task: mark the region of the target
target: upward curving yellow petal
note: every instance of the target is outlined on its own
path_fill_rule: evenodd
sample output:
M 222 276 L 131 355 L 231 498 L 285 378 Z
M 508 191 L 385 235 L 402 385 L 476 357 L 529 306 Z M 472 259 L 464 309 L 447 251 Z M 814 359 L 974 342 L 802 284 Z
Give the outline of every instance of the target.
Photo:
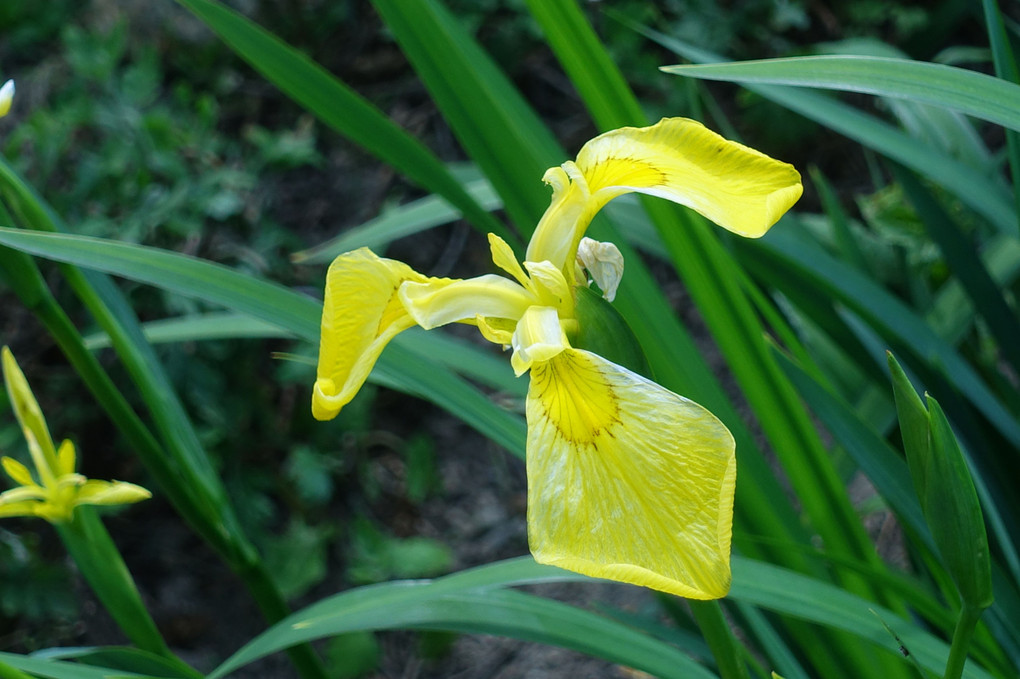
M 577 156 L 576 164 L 586 179 L 597 210 L 614 197 L 632 191 L 658 196 L 690 207 L 724 228 L 746 237 L 761 237 L 798 200 L 802 192 L 801 176 L 792 165 L 776 160 L 756 150 L 726 139 L 693 120 L 682 118 L 665 118 L 653 126 L 641 128 L 625 127 L 602 134 L 585 144 Z
M 645 586 L 689 598 L 708 599 L 726 596 L 730 583 L 729 556 L 736 469 L 733 438 L 723 424 L 704 408 L 590 352 L 568 348 L 547 362 L 533 364 L 527 404 L 528 433 L 527 452 L 529 541 L 535 560 L 585 574 Z
M 34 437 L 48 466 L 54 470 L 57 466 L 57 457 L 55 448 L 43 414 L 25 377 L 11 351 L 6 345 L 0 349 L 0 361 L 2 365 L 7 394 L 16 417 L 26 437 Z
M 430 280 L 399 261 L 380 258 L 366 247 L 340 255 L 330 266 L 326 281 L 316 382 L 313 390 L 312 409 L 315 419 L 331 420 L 354 396 L 363 384 L 386 344 L 400 332 L 414 325 L 415 321 L 408 315 L 398 296 L 398 290 L 405 281 L 422 282 Z

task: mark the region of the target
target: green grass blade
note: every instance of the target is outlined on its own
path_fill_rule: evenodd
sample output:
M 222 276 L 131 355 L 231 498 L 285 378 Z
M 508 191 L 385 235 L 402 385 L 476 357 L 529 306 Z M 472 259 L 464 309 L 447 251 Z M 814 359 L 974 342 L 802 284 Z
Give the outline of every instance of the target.
M 212 0 L 178 0 L 217 33 L 234 51 L 289 97 L 335 130 L 399 170 L 416 183 L 443 196 L 464 213 L 467 219 L 484 232 L 496 232 L 512 244 L 517 240 L 501 223 L 474 200 L 434 154 L 351 89 L 309 58 L 236 12 Z
M 549 201 L 549 193 L 539 180 L 547 168 L 563 162 L 566 158 L 555 139 L 509 81 L 474 41 L 470 39 L 445 7 L 430 0 L 409 3 L 396 0 L 374 0 L 373 4 L 423 81 L 461 145 L 484 172 L 503 200 L 507 213 L 523 234 L 530 234 Z M 527 128 L 529 135 L 516 133 Z
M 663 72 L 690 77 L 731 82 L 806 87 L 858 92 L 908 100 L 948 108 L 1013 129 L 1020 129 L 1020 86 L 988 75 L 946 65 L 899 59 L 840 55 L 787 58 L 713 64 L 681 65 L 662 67 Z
M 1007 35 L 1002 15 L 995 0 L 982 0 L 983 9 L 997 77 L 1015 84 L 1020 82 L 1020 72 Z M 1020 213 L 1020 137 L 1015 130 L 1007 130 L 1006 135 L 1008 159 L 1013 179 L 1014 201 Z
M 115 677 L 119 679 L 168 679 L 164 676 L 157 676 L 82 664 L 75 662 L 63 661 L 31 656 L 25 656 L 12 653 L 0 652 L 0 661 L 24 671 L 31 673 L 32 677 L 41 677 L 47 679 L 111 679 Z
M 887 123 L 824 95 L 806 90 L 788 87 L 748 84 L 746 88 L 784 107 L 830 128 L 893 160 L 922 174 L 959 197 L 962 202 L 987 219 L 1000 231 L 1013 237 L 1016 235 L 1017 211 L 1010 199 L 981 173 L 946 154 L 934 150 L 906 135 Z M 681 56 L 696 62 L 719 61 L 722 57 L 684 42 L 633 24 L 625 22 L 637 31 Z
M 507 586 L 564 580 L 585 581 L 584 577 L 536 564 L 529 557 L 492 564 L 431 581 L 396 582 L 354 589 L 317 602 L 254 639 L 208 676 L 217 679 L 254 660 L 298 642 L 355 630 L 408 628 L 449 630 L 462 632 L 495 634 L 566 647 L 652 673 L 660 677 L 694 677 L 708 679 L 714 676 L 674 648 L 602 616 L 552 601 L 502 588 Z
M 268 281 L 253 278 L 217 264 L 163 250 L 108 240 L 78 236 L 27 232 L 16 229 L 0 228 L 0 243 L 39 256 L 117 275 L 226 307 L 283 327 L 313 344 L 318 342 L 321 303 Z M 515 454 L 523 457 L 525 430 L 523 418 L 503 410 L 479 395 L 478 391 L 448 371 L 438 369 L 425 355 L 399 343 L 393 343 L 382 356 L 376 367 L 393 383 L 454 413 Z
M 730 598 L 815 623 L 821 626 L 845 631 L 869 641 L 882 651 L 873 658 L 893 657 L 906 664 L 881 621 L 888 623 L 907 649 L 927 671 L 941 673 L 949 654 L 949 646 L 923 630 L 914 623 L 836 586 L 768 564 L 738 557 L 733 558 L 734 580 Z M 970 662 L 964 676 L 974 679 L 991 679 L 992 675 Z
M 141 327 L 145 340 L 152 344 L 249 338 L 293 338 L 294 334 L 279 326 L 244 314 L 227 311 L 184 316 L 143 323 Z M 96 350 L 111 347 L 110 337 L 105 333 L 97 332 L 84 337 L 85 346 L 91 350 Z

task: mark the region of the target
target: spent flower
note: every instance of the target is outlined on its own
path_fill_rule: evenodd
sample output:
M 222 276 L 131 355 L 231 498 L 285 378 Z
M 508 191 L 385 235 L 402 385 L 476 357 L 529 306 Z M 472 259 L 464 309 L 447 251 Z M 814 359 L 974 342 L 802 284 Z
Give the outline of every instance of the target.
M 593 320 L 583 310 L 591 309 L 589 284 L 596 284 L 606 300 L 612 300 L 623 272 L 623 258 L 616 246 L 584 237 L 594 216 L 611 198 L 638 191 L 686 205 L 731 231 L 746 237 L 761 237 L 802 195 L 800 176 L 793 167 L 713 133 L 696 121 L 673 117 L 646 128 L 620 128 L 586 142 L 576 159 L 547 171 L 543 180 L 554 188 L 551 203 L 532 235 L 522 266 L 507 243 L 490 233 L 491 259 L 508 277 L 490 274 L 464 280 L 427 277 L 401 262 L 378 257 L 366 247 L 340 255 L 330 266 L 326 282 L 318 365 L 311 408 L 316 419 L 331 419 L 356 395 L 388 341 L 414 324 L 427 330 L 455 322 L 476 325 L 484 338 L 511 350 L 511 365 L 518 376 L 531 371 L 527 403 L 528 534 L 531 551 L 538 562 L 699 599 L 724 597 L 730 584 L 729 558 L 736 469 L 733 438 L 724 425 L 706 409 L 595 351 L 607 343 L 588 338 L 592 327 L 608 327 L 612 312 Z
M 5 384 L 9 399 L 27 442 L 35 474 L 25 465 L 11 457 L 0 457 L 0 465 L 17 486 L 0 494 L 0 517 L 19 516 L 37 516 L 54 523 L 70 521 L 76 506 L 83 505 L 110 505 L 131 503 L 150 498 L 152 493 L 141 487 L 127 482 L 91 480 L 75 472 L 76 454 L 73 443 L 66 439 L 56 449 L 37 402 L 23 374 L 7 346 L 2 348 L 2 361 Z

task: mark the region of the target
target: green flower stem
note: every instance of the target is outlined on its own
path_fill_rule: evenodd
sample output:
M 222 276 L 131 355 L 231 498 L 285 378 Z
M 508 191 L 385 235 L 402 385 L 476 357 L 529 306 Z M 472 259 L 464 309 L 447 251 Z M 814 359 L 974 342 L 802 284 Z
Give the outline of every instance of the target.
M 962 675 L 967 658 L 971 639 L 975 630 L 983 609 L 965 604 L 962 608 L 957 622 L 943 679 L 959 679 Z
M 57 531 L 79 570 L 110 615 L 130 641 L 140 649 L 168 658 L 177 658 L 170 650 L 143 603 L 133 580 L 121 556 L 108 532 L 92 508 L 78 506 L 71 521 L 56 524 Z
M 750 679 L 746 663 L 742 659 L 744 649 L 736 640 L 723 614 L 721 606 L 718 601 L 705 601 L 689 600 L 688 605 L 715 659 L 721 679 Z

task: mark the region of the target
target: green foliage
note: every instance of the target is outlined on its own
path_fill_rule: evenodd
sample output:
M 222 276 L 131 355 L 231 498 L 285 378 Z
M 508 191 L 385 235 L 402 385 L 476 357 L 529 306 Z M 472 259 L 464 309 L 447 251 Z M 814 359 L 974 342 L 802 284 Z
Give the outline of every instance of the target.
M 1020 127 L 1009 21 L 988 1 L 983 22 L 969 2 L 856 2 L 828 7 L 795 0 L 620 2 L 609 8 L 570 0 L 401 3 L 258 2 L 246 6 L 256 23 L 211 0 L 180 0 L 258 72 L 253 75 L 211 37 L 195 38 L 177 24 L 147 41 L 133 18 L 82 24 L 75 3 L 11 1 L 0 7 L 2 73 L 47 53 L 49 66 L 29 70 L 33 104 L 5 123 L 0 193 L 7 209 L 0 232 L 4 281 L 53 337 L 178 513 L 238 574 L 268 616 L 269 627 L 209 675 L 216 678 L 275 651 L 324 637 L 333 676 L 362 676 L 380 664 L 376 630 L 393 628 L 506 635 L 570 648 L 661 676 L 901 677 L 1012 677 L 1020 666 L 1020 501 L 1012 488 L 1020 470 L 1020 364 L 1016 344 L 1020 265 L 1017 195 L 1015 136 L 998 126 Z M 615 202 L 592 231 L 623 249 L 628 271 L 615 306 L 661 383 L 710 407 L 734 431 L 739 457 L 733 590 L 721 605 L 651 607 L 605 615 L 510 588 L 581 578 L 521 558 L 413 584 L 386 580 L 439 577 L 458 562 L 459 547 L 384 522 L 447 503 L 439 460 L 460 454 L 412 418 L 383 444 L 399 469 L 397 493 L 370 475 L 386 392 L 370 386 L 332 424 L 314 424 L 307 413 L 324 262 L 360 245 L 411 252 L 429 230 L 463 218 L 476 229 L 526 237 L 549 199 L 538 179 L 595 130 L 640 123 L 660 115 L 692 115 L 812 172 L 802 204 L 759 242 L 720 236 L 691 214 L 636 200 Z M 460 339 L 408 331 L 387 348 L 372 377 L 375 384 L 429 400 L 516 455 L 523 455 L 522 383 L 495 357 Z M 325 126 L 360 146 L 419 188 L 396 185 L 392 195 L 417 199 L 343 233 L 283 227 L 276 208 L 294 182 L 319 179 L 347 149 Z M 0 532 L 0 605 L 5 616 L 31 622 L 67 615 L 64 571 L 47 567 L 30 541 Z M 65 373 L 47 383 L 47 402 L 66 404 L 60 417 L 95 437 L 97 416 Z M 165 676 L 192 676 L 142 653 L 100 650 L 85 659 L 109 669 Z M 0 653 L 1 662 L 41 676 L 98 677 L 88 665 Z M 86 309 L 119 359 L 94 359 L 60 304 L 87 325 Z M 998 77 L 976 74 L 959 50 L 989 43 Z M 698 310 L 698 341 L 681 325 L 675 273 Z M 302 676 L 326 676 L 308 646 L 294 647 Z M 284 600 L 354 586 L 291 614 Z M 349 162 L 346 175 L 378 172 L 361 155 Z M 69 299 L 54 270 L 35 260 L 53 260 L 81 303 Z M 891 348 L 903 363 L 893 365 L 894 401 L 883 354 Z M 0 449 L 17 448 L 11 428 L 0 423 Z M 127 296 L 95 270 L 130 279 Z M 355 68 L 342 60 L 359 49 L 365 58 Z M 18 337 L 45 352 L 50 339 Z M 932 395 L 921 402 L 906 375 Z M 689 63 L 662 74 L 657 67 L 682 59 Z M 471 244 L 461 261 L 477 266 Z M 681 629 L 661 624 L 665 610 Z

